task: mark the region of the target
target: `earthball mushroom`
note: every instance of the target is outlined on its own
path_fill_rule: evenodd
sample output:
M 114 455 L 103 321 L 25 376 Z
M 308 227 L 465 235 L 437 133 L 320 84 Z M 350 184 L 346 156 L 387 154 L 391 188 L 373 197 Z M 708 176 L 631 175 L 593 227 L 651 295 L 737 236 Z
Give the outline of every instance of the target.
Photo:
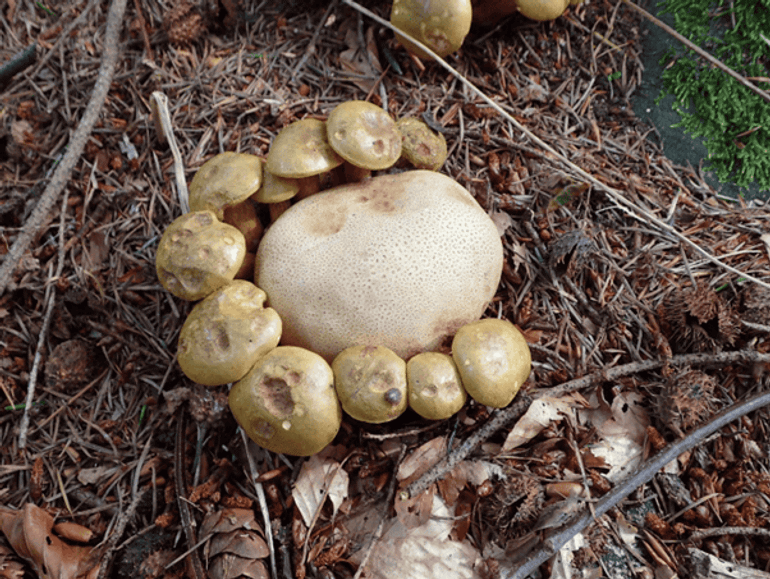
M 270 451 L 298 456 L 309 456 L 318 452 L 332 442 L 340 427 L 342 418 L 341 408 L 334 389 L 334 379 L 332 369 L 326 361 L 314 352 L 291 346 L 279 346 L 259 359 L 243 379 L 234 384 L 229 394 L 228 404 L 237 422 L 254 442 Z
M 224 209 L 228 206 L 237 204 L 245 200 L 258 191 L 262 182 L 262 162 L 259 157 L 245 153 L 225 152 L 214 156 L 203 164 L 195 174 L 189 188 L 189 202 L 191 211 L 208 210 L 213 211 L 219 220 L 224 220 Z
M 281 336 L 281 320 L 273 308 L 265 308 L 266 294 L 249 281 L 235 280 L 212 293 L 196 305 L 189 314 L 182 327 L 178 343 L 178 362 L 185 375 L 195 382 L 209 386 L 216 386 L 240 380 L 259 358 L 277 346 Z
M 443 135 L 433 131 L 425 122 L 413 117 L 404 117 L 397 122 L 397 126 L 402 136 L 402 145 L 401 156 L 415 168 L 436 171 L 445 163 L 448 154 L 446 141 Z
M 434 420 L 448 419 L 461 409 L 467 399 L 467 395 L 457 368 L 451 356 L 438 352 L 424 352 L 411 358 L 406 365 L 409 406 L 423 418 Z
M 364 171 L 361 176 L 372 170 L 381 170 L 393 166 L 401 155 L 402 139 L 396 123 L 384 109 L 366 101 L 352 100 L 337 105 L 331 112 L 326 123 L 328 143 L 342 158 L 353 166 Z
M 518 10 L 525 16 L 534 20 L 541 21 L 554 20 L 563 14 L 570 3 L 570 0 L 517 0 Z
M 395 419 L 407 409 L 407 383 L 405 362 L 391 350 L 382 346 L 351 346 L 338 354 L 332 364 L 335 380 L 335 388 L 343 410 L 353 418 L 359 421 L 376 424 L 382 423 Z
M 283 128 L 275 137 L 268 153 L 265 169 L 273 175 L 284 178 L 297 179 L 299 188 L 298 194 L 300 198 L 316 192 L 320 187 L 320 175 L 342 165 L 343 160 L 328 143 L 326 123 L 318 119 L 306 118 L 292 123 Z
M 481 404 L 498 408 L 506 407 L 513 399 L 530 374 L 531 366 L 531 355 L 529 347 L 523 335 L 511 322 L 501 319 L 484 319 L 467 324 L 458 330 L 452 342 L 452 356 L 456 364 L 466 391 L 475 400 Z
M 254 283 L 268 294 L 268 301 L 283 320 L 283 344 L 308 348 L 330 361 L 342 350 L 352 345 L 386 346 L 405 360 L 419 352 L 436 349 L 440 342 L 466 323 L 479 319 L 496 291 L 501 276 L 503 260 L 502 244 L 494 223 L 465 188 L 444 174 L 421 170 L 392 175 L 381 175 L 365 181 L 326 190 L 293 205 L 265 232 L 257 252 Z
M 205 297 L 220 287 L 233 280 L 243 261 L 246 253 L 246 242 L 243 234 L 233 226 L 219 222 L 213 212 L 205 210 L 185 214 L 174 220 L 164 232 L 159 243 L 156 255 L 156 269 L 159 281 L 164 288 L 177 297 L 191 301 L 196 301 Z
M 472 18 L 471 0 L 393 0 L 390 22 L 396 27 L 422 43 L 439 55 L 443 57 L 459 49 L 470 29 Z M 428 54 L 402 35 L 396 33 L 397 40 L 409 51 L 422 58 L 429 58 Z

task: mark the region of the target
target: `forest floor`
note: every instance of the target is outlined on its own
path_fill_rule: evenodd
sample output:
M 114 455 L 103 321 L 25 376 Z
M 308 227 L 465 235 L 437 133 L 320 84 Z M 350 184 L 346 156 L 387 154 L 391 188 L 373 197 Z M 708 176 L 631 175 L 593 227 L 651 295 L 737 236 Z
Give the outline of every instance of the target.
M 0 540 L 0 578 L 45 564 L 52 577 L 75 577 L 63 563 L 115 578 L 220 577 L 513 577 L 518 564 L 543 548 L 546 539 L 607 494 L 643 461 L 675 443 L 720 412 L 768 389 L 770 311 L 768 211 L 761 201 L 720 198 L 693 168 L 674 165 L 660 150 L 653 128 L 634 116 L 631 100 L 642 80 L 640 15 L 617 0 L 590 0 L 553 22 L 538 23 L 514 16 L 491 28 L 473 28 L 460 51 L 446 59 L 460 74 L 559 154 L 546 151 L 439 65 L 410 57 L 386 30 L 341 1 L 230 2 L 208 0 L 195 10 L 184 1 L 148 0 L 128 2 L 106 103 L 51 210 L 30 219 L 88 107 L 104 56 L 108 2 L 73 0 L 48 9 L 43 3 L 19 0 L 4 2 L 0 16 L 0 63 L 37 41 L 37 60 L 0 88 L 0 259 L 9 260 L 15 243 L 26 235 L 31 239 L 0 292 L 0 525 L 18 541 L 40 541 L 47 560 L 28 551 L 31 568 Z M 205 389 L 185 378 L 174 359 L 179 331 L 192 305 L 166 293 L 155 276 L 155 251 L 164 229 L 181 214 L 172 153 L 156 132 L 149 102 L 154 91 L 164 92 L 188 183 L 201 164 L 221 151 L 239 151 L 265 156 L 276 133 L 296 119 L 325 116 L 340 102 L 360 98 L 385 107 L 394 117 L 419 116 L 444 132 L 450 154 L 441 171 L 466 187 L 500 227 L 505 252 L 504 276 L 486 316 L 508 318 L 523 331 L 532 349 L 533 373 L 510 409 L 494 410 L 470 403 L 453 419 L 431 423 L 409 411 L 390 424 L 364 425 L 346 417 L 334 444 L 313 459 L 275 455 L 246 442 L 226 406 L 227 387 Z M 642 577 L 707 576 L 700 565 L 770 568 L 770 417 L 765 409 L 754 410 L 684 452 L 570 540 L 569 546 L 540 567 L 543 577 Z M 75 522 L 93 533 L 78 547 L 74 542 L 82 528 L 51 525 L 27 505 L 35 505 L 61 522 Z M 368 1 L 366 6 L 387 20 L 390 4 Z M 592 182 L 559 160 L 560 155 L 592 176 Z

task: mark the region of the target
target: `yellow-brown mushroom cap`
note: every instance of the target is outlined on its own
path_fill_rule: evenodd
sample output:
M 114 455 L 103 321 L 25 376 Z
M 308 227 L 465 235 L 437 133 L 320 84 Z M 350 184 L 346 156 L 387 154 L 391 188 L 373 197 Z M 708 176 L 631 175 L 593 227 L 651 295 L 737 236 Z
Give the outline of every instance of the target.
M 427 46 L 442 58 L 459 49 L 470 29 L 472 18 L 471 0 L 394 0 L 390 20 L 393 25 Z M 397 40 L 411 52 L 423 58 L 429 58 L 428 54 L 401 35 L 396 33 Z
M 467 395 L 462 383 L 460 375 L 451 356 L 437 352 L 425 352 L 412 357 L 406 365 L 407 377 L 409 406 L 423 418 L 434 420 L 446 419 L 452 416 L 461 409 L 467 399 Z
M 262 182 L 262 162 L 260 158 L 250 154 L 231 152 L 225 152 L 212 157 L 198 169 L 189 187 L 189 202 L 191 211 L 209 210 L 213 212 L 219 220 L 223 220 L 223 212 L 225 207 L 242 202 L 253 194 L 259 189 Z
M 339 353 L 335 358 L 332 364 L 335 380 L 335 388 L 340 402 L 344 411 L 356 420 L 376 424 L 393 420 L 404 412 L 407 407 L 406 363 L 391 350 L 382 346 L 352 346 Z
M 192 380 L 203 385 L 214 386 L 230 383 L 241 379 L 259 358 L 277 346 L 281 336 L 281 320 L 273 308 L 265 308 L 266 294 L 249 281 L 235 280 L 212 293 L 196 305 L 189 314 L 180 332 L 178 347 L 178 362 L 185 375 Z
M 402 147 L 401 156 L 417 169 L 422 169 L 436 171 L 445 163 L 448 154 L 446 141 L 443 135 L 433 131 L 425 122 L 413 117 L 404 117 L 397 122 L 397 126 L 402 136 Z
M 296 121 L 283 128 L 275 137 L 268 153 L 266 167 L 269 172 L 280 177 L 299 179 L 319 174 L 329 171 L 342 164 L 343 160 L 332 148 L 329 143 L 327 137 L 326 122 L 309 118 Z
M 384 109 L 366 101 L 353 100 L 341 103 L 332 110 L 327 121 L 327 137 L 332 148 L 344 159 L 357 167 L 370 170 L 381 170 L 393 166 L 401 154 L 401 135 L 394 121 Z
M 333 440 L 339 429 L 342 417 L 341 408 L 334 389 L 334 379 L 331 367 L 325 360 L 311 351 L 290 346 L 279 346 L 260 358 L 242 380 L 234 384 L 229 394 L 228 403 L 237 422 L 254 442 L 270 451 L 298 456 L 308 456 L 319 452 Z
M 159 243 L 156 255 L 156 270 L 161 286 L 177 297 L 191 301 L 196 301 L 205 297 L 234 278 L 244 259 L 246 252 L 246 243 L 243 234 L 233 226 L 219 222 L 212 211 L 198 211 L 185 214 L 174 220 L 164 232 Z
M 501 319 L 483 319 L 466 325 L 458 330 L 452 342 L 452 355 L 462 379 L 463 384 L 468 394 L 480 404 L 500 408 L 507 406 L 527 379 L 531 369 L 531 355 L 529 347 L 522 333 L 509 321 Z
M 569 4 L 569 0 L 517 0 L 518 10 L 525 16 L 533 20 L 542 21 L 554 20 L 563 14 Z
M 296 196 L 300 189 L 300 183 L 295 179 L 280 177 L 269 172 L 265 166 L 263 166 L 263 180 L 260 188 L 252 198 L 255 202 L 268 204 L 279 203 L 288 200 Z

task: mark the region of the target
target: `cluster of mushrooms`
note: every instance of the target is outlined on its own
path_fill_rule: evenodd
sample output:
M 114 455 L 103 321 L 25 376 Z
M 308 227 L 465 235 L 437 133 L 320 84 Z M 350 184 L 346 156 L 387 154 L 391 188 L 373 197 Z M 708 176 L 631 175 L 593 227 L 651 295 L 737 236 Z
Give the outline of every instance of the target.
M 531 19 L 541 21 L 553 20 L 562 15 L 570 4 L 579 4 L 582 0 L 394 0 L 391 12 L 391 24 L 428 47 L 440 56 L 444 57 L 459 49 L 470 29 L 472 23 L 483 25 L 492 25 L 508 15 L 518 12 Z M 397 33 L 397 39 L 408 50 L 418 56 L 428 58 L 427 54 L 404 36 Z
M 190 184 L 190 211 L 175 220 L 164 232 L 157 249 L 156 270 L 162 286 L 179 298 L 196 302 L 180 331 L 177 360 L 188 379 L 207 386 L 230 384 L 229 405 L 236 420 L 253 441 L 271 451 L 301 456 L 317 453 L 333 440 L 341 426 L 342 410 L 358 421 L 378 424 L 398 417 L 409 407 L 426 419 L 446 419 L 461 409 L 469 395 L 479 403 L 495 407 L 507 406 L 530 374 L 531 354 L 523 335 L 506 319 L 480 319 L 499 282 L 503 261 L 502 244 L 495 225 L 469 193 L 451 178 L 436 172 L 446 158 L 446 143 L 416 118 L 395 122 L 383 109 L 363 101 L 348 101 L 333 108 L 326 121 L 306 119 L 289 124 L 276 135 L 266 160 L 246 153 L 220 153 L 202 165 Z M 370 176 L 395 165 L 412 169 Z M 270 215 L 271 224 L 265 231 L 257 214 Z M 451 354 L 437 351 L 451 337 Z

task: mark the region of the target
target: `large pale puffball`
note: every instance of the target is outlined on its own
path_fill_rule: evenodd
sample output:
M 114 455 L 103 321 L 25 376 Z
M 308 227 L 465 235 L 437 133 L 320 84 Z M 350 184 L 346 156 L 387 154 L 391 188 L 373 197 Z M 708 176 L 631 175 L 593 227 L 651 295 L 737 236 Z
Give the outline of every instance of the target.
M 412 171 L 394 175 L 382 175 L 364 182 L 335 188 L 300 201 L 288 210 L 265 232 L 256 257 L 255 283 L 267 292 L 269 305 L 278 312 L 283 322 L 283 344 L 305 347 L 331 360 L 342 350 L 353 345 L 386 346 L 405 359 L 420 352 L 435 349 L 443 339 L 468 322 L 479 319 L 498 287 L 503 263 L 502 245 L 495 225 L 466 189 L 445 175 L 429 171 Z

